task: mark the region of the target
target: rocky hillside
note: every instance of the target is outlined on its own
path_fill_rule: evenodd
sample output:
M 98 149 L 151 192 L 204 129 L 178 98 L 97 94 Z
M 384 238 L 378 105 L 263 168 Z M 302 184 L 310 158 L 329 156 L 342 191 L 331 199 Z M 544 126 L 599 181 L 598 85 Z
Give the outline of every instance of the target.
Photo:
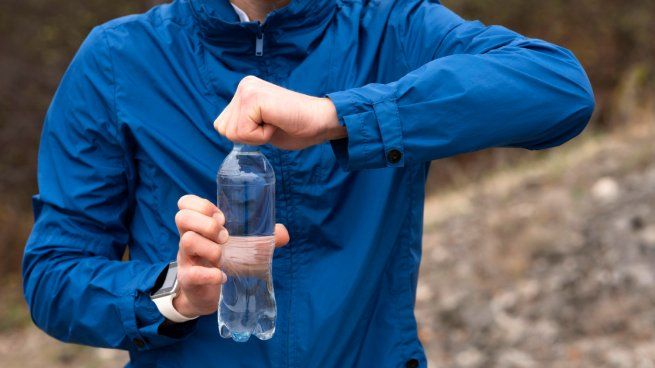
M 602 137 L 584 137 L 576 144 L 554 150 L 544 158 L 448 193 L 429 198 L 425 215 L 424 253 L 416 311 L 421 336 L 433 367 L 655 367 L 655 144 L 655 122 L 650 118 L 630 131 Z

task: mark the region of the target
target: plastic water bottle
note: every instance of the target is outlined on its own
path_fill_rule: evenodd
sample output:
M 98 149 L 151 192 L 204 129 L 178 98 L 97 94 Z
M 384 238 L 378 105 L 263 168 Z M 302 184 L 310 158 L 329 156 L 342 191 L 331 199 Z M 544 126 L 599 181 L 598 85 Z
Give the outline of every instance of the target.
M 236 144 L 221 166 L 217 176 L 218 205 L 225 216 L 226 222 L 225 226 L 229 233 L 229 240 L 222 246 L 221 269 L 227 274 L 227 281 L 221 288 L 218 309 L 218 325 L 220 336 L 244 343 L 253 335 L 262 340 L 270 339 L 275 332 L 276 308 L 271 269 L 271 265 L 274 248 L 275 202 L 275 177 L 273 168 L 257 147 Z

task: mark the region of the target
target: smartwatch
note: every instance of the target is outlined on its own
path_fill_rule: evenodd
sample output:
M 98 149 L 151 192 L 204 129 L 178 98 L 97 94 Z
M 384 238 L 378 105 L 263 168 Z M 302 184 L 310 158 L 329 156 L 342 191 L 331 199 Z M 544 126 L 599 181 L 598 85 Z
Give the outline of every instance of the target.
M 167 319 L 173 322 L 180 323 L 189 321 L 197 318 L 197 316 L 190 318 L 183 315 L 176 310 L 173 305 L 173 300 L 177 295 L 179 288 L 177 277 L 177 262 L 171 262 L 168 266 L 164 280 L 160 288 L 150 295 L 151 300 L 153 301 L 161 314 Z

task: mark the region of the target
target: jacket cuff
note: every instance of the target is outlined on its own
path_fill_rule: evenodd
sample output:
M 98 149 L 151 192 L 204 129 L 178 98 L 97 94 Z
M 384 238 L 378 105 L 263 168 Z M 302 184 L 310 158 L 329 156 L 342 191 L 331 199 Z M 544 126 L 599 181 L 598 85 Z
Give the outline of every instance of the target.
M 346 127 L 348 134 L 347 138 L 330 142 L 339 165 L 346 170 L 354 170 L 404 166 L 405 159 L 402 130 L 402 126 L 396 101 L 394 87 L 389 85 L 372 84 L 365 87 L 327 94 L 335 106 L 341 124 Z
M 134 293 L 121 299 L 120 304 L 121 315 L 125 332 L 130 339 L 133 350 L 147 350 L 159 348 L 176 343 L 185 338 L 194 332 L 197 324 L 195 320 L 175 326 L 173 333 L 170 333 L 171 327 L 166 325 L 166 320 L 149 297 L 159 275 L 168 267 L 168 262 L 154 264 L 148 267 L 141 280 L 136 280 L 136 285 Z

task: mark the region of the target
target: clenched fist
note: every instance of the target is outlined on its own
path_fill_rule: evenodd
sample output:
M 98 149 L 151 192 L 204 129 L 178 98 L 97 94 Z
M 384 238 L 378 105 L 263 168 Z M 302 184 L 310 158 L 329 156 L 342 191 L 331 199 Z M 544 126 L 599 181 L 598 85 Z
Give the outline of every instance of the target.
M 252 145 L 259 145 L 270 143 L 280 148 L 289 150 L 302 149 L 322 142 L 346 137 L 347 133 L 346 129 L 339 124 L 336 110 L 334 104 L 327 98 L 309 96 L 286 89 L 252 76 L 246 76 L 239 84 L 235 94 L 231 101 L 213 123 L 218 132 L 234 142 Z
M 225 218 L 222 212 L 210 201 L 193 195 L 184 195 L 178 202 L 179 212 L 175 215 L 175 220 L 180 236 L 180 244 L 177 257 L 178 267 L 178 283 L 180 288 L 177 295 L 173 301 L 174 308 L 184 316 L 191 317 L 210 314 L 216 311 L 220 291 L 218 285 L 224 284 L 227 278 L 225 274 L 220 268 L 222 251 L 221 246 L 229 240 L 229 234 L 224 227 Z M 289 234 L 283 225 L 277 224 L 275 228 L 275 246 L 279 247 L 287 244 L 289 240 Z

